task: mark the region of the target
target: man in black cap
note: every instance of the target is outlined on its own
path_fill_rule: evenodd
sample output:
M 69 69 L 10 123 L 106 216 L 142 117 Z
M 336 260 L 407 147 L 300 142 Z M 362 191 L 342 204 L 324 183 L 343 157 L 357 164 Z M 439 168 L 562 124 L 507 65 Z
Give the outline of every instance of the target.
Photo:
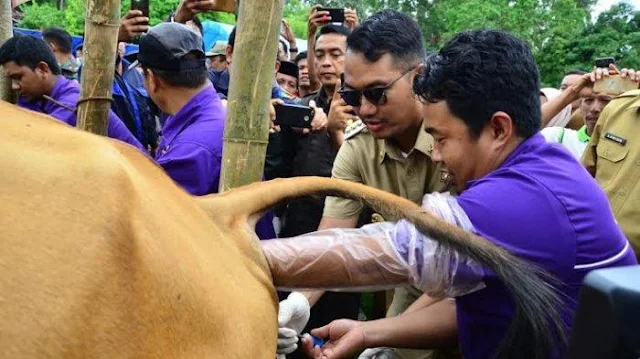
M 299 97 L 298 86 L 298 67 L 295 63 L 288 61 L 280 61 L 280 65 L 276 74 L 276 80 L 279 86 L 290 94 L 294 96 Z

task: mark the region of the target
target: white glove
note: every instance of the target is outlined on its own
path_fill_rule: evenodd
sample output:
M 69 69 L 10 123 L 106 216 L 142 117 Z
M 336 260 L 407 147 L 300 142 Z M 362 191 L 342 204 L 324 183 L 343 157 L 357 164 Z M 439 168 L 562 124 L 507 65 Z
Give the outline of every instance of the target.
M 357 359 L 392 359 L 394 355 L 394 349 L 386 347 L 376 348 L 366 349 Z
M 278 321 L 279 325 L 277 347 L 277 354 L 289 354 L 293 352 L 297 349 L 298 336 L 306 326 L 310 316 L 310 305 L 306 297 L 302 294 L 298 292 L 293 292 L 284 300 L 279 303 Z

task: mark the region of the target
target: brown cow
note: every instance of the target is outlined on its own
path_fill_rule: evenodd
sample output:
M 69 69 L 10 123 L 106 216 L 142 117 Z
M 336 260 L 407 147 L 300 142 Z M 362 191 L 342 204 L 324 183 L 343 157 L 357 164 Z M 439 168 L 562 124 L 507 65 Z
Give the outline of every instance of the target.
M 489 242 L 439 221 L 407 200 L 354 183 L 320 178 L 297 178 L 250 185 L 218 195 L 192 197 L 175 185 L 159 166 L 124 143 L 76 130 L 50 118 L 0 102 L 0 171 L 0 358 L 61 358 L 165 357 L 170 358 L 275 358 L 277 330 L 277 303 L 269 269 L 251 228 L 263 210 L 284 199 L 312 193 L 330 193 L 361 199 L 386 216 L 408 218 L 423 232 L 494 270 L 511 290 L 518 308 L 512 328 L 504 343 L 523 343 L 536 347 L 545 345 L 561 323 L 555 307 L 559 299 L 534 269 Z

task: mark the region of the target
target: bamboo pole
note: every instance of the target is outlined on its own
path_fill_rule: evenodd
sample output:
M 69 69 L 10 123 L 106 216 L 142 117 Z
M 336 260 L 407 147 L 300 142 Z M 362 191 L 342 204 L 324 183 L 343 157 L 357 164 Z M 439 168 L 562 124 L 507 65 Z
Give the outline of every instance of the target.
M 90 132 L 103 135 L 107 135 L 108 119 L 108 114 L 111 104 L 111 93 L 114 77 L 117 42 L 120 18 L 120 0 L 87 0 L 86 7 L 85 38 L 83 52 L 84 63 L 81 84 L 81 98 L 78 105 L 78 116 L 77 127 Z
M 0 46 L 3 44 L 13 36 L 12 9 L 11 1 L 5 0 L 0 0 Z M 11 81 L 4 73 L 4 71 L 0 71 L 0 99 L 7 102 L 16 103 L 16 97 L 11 87 Z
M 239 17 L 231 73 L 227 120 L 225 126 L 220 192 L 236 187 L 262 180 L 268 137 L 268 106 L 273 82 L 279 32 L 283 11 L 283 0 L 262 0 L 260 1 L 239 1 Z

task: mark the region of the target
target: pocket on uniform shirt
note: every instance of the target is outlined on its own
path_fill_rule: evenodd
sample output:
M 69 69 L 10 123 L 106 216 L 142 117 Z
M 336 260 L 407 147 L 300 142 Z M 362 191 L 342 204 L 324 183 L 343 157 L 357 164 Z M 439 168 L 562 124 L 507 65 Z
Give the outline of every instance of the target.
M 623 164 L 621 163 L 627 156 L 629 151 L 627 146 L 622 146 L 616 143 L 609 143 L 612 141 L 602 138 L 597 146 L 596 151 L 598 157 L 597 168 L 597 178 L 603 188 L 606 188 L 615 177 Z

